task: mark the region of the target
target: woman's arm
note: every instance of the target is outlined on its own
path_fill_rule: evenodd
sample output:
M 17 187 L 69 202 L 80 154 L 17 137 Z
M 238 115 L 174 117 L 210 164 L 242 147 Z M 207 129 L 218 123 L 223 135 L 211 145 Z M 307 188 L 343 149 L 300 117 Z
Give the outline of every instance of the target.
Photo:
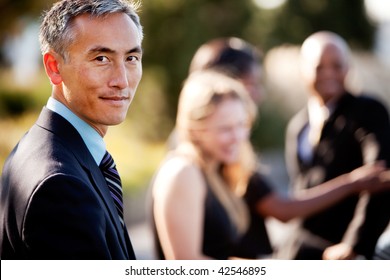
M 198 167 L 183 159 L 176 158 L 169 160 L 160 170 L 153 185 L 154 209 L 153 208 L 157 231 L 162 247 L 164 254 L 167 259 L 205 259 L 209 258 L 202 253 L 204 210 L 206 191 L 205 183 L 202 175 Z

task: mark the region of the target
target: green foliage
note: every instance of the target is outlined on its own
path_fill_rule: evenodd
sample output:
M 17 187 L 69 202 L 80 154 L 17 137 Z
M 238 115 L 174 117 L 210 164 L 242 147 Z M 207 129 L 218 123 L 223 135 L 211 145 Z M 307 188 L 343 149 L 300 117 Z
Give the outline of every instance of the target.
M 0 117 L 9 116 L 13 117 L 20 115 L 25 112 L 35 107 L 35 101 L 30 95 L 25 92 L 15 91 L 3 91 L 0 95 Z
M 367 49 L 371 47 L 374 33 L 374 28 L 367 19 L 364 8 L 364 0 L 351 1 L 347 0 L 288 0 L 282 8 L 278 11 L 277 20 L 272 24 L 269 32 L 274 39 L 273 42 L 266 43 L 267 48 L 286 43 L 297 44 L 301 44 L 304 39 L 312 33 L 321 30 L 329 30 L 338 33 L 348 41 L 353 48 L 358 48 Z
M 248 1 L 224 0 L 174 0 L 168 1 L 162 0 L 156 1 L 143 1 L 141 17 L 145 32 L 144 48 L 145 52 L 144 61 L 145 69 L 158 67 L 165 71 L 166 80 L 164 82 L 169 116 L 173 119 L 176 113 L 177 99 L 183 81 L 187 75 L 189 63 L 196 49 L 202 44 L 210 39 L 217 37 L 230 36 L 235 36 L 242 37 L 244 30 L 243 28 L 250 19 L 252 15 Z
M 258 118 L 253 127 L 251 136 L 251 140 L 255 149 L 261 152 L 270 148 L 284 148 L 284 137 L 285 129 L 288 119 L 280 112 L 281 108 L 276 104 L 271 103 L 266 103 L 261 107 Z
M 12 73 L 8 71 L 0 70 L 0 117 L 18 117 L 27 112 L 35 111 L 39 111 L 46 102 L 51 92 L 51 86 L 46 76 L 43 71 L 37 73 L 34 83 L 27 87 L 22 87 L 15 84 L 12 78 Z

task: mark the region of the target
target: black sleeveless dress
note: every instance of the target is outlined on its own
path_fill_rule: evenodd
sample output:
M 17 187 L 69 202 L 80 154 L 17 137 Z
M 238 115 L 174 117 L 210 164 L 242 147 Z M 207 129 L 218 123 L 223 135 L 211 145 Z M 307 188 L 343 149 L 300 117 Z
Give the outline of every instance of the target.
M 226 211 L 212 191 L 208 183 L 207 186 L 207 192 L 205 202 L 205 207 L 204 228 L 202 249 L 204 254 L 212 258 L 222 260 L 234 256 L 245 258 L 256 258 L 262 255 L 271 254 L 272 250 L 265 226 L 264 219 L 255 212 L 255 206 L 257 202 L 271 192 L 271 188 L 265 182 L 258 173 L 255 173 L 250 180 L 244 199 L 248 205 L 250 213 L 250 224 L 247 232 L 241 236 L 237 233 L 237 230 L 234 225 L 230 220 Z M 153 211 L 151 211 L 151 217 L 156 253 L 158 259 L 165 259 L 157 232 L 153 215 Z M 153 209 L 153 199 L 151 202 L 151 209 Z
M 258 173 L 254 173 L 250 179 L 244 198 L 250 213 L 250 223 L 247 231 L 240 239 L 235 248 L 234 255 L 238 257 L 252 259 L 260 258 L 265 256 L 269 257 L 273 252 L 273 251 L 266 228 L 264 217 L 259 215 L 256 209 L 256 204 L 268 195 L 273 192 L 272 188 L 262 175 Z

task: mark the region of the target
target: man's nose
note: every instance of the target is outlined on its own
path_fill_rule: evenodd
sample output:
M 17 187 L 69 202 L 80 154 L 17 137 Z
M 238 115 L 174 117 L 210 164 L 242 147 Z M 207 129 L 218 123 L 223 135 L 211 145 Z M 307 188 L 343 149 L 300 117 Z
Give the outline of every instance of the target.
M 110 84 L 110 86 L 115 87 L 122 89 L 123 89 L 129 86 L 128 72 L 126 67 L 125 63 L 117 63 L 119 64 L 115 65 L 112 73 Z

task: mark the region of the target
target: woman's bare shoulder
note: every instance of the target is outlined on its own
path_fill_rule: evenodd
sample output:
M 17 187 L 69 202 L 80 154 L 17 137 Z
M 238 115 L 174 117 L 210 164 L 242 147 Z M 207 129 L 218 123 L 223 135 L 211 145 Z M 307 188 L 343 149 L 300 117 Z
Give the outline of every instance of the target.
M 155 178 L 154 184 L 154 189 L 160 189 L 163 193 L 170 192 L 188 192 L 193 193 L 198 191 L 202 191 L 204 187 L 204 180 L 202 172 L 198 164 L 197 164 L 192 160 L 186 157 L 180 156 L 175 156 L 165 161 L 159 170 Z

